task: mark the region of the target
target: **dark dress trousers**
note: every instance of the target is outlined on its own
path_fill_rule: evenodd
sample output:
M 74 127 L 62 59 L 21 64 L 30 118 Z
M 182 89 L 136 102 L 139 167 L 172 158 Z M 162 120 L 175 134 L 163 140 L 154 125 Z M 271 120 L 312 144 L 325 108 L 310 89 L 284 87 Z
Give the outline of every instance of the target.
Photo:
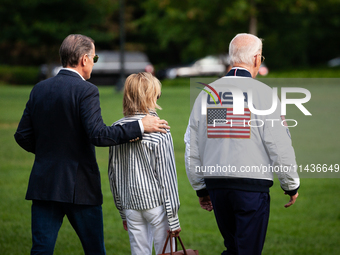
M 103 200 L 101 189 L 100 172 L 96 161 L 94 145 L 99 146 L 110 146 L 127 142 L 138 138 L 143 139 L 138 122 L 134 122 L 121 126 L 107 126 L 103 123 L 100 106 L 98 87 L 82 79 L 77 73 L 62 69 L 57 76 L 38 83 L 32 90 L 15 136 L 17 143 L 26 150 L 35 154 L 35 159 L 30 178 L 26 196 L 26 200 L 39 200 L 61 202 L 83 205 L 101 205 Z

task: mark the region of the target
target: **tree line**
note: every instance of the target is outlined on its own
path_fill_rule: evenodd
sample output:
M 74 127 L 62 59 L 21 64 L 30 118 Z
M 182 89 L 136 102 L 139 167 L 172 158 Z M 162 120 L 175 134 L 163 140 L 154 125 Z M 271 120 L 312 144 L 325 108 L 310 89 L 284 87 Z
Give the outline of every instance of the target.
M 190 62 L 206 55 L 227 53 L 230 40 L 238 33 L 245 32 L 250 32 L 264 39 L 264 49 L 263 53 L 266 58 L 266 63 L 273 68 L 285 68 L 301 66 L 313 66 L 323 64 L 332 58 L 340 56 L 340 0 L 239 0 L 235 1 L 221 0 L 125 0 L 126 50 L 137 50 L 146 52 L 152 62 L 160 67 Z M 97 49 L 119 49 L 119 0 L 22 0 L 18 1 L 6 0 L 1 0 L 0 9 L 0 64 L 38 65 L 42 63 L 58 61 L 58 50 L 62 41 L 69 33 L 80 33 L 92 37 L 96 42 Z

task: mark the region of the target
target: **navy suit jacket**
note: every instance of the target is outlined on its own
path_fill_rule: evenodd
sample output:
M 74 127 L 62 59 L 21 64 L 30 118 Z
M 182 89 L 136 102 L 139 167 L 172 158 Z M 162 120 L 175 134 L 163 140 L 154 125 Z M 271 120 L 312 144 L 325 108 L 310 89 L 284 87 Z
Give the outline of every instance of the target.
M 102 205 L 102 199 L 100 174 L 95 155 L 95 146 L 111 146 L 142 138 L 141 130 L 137 121 L 120 126 L 107 126 L 103 123 L 100 106 L 98 87 L 84 80 L 76 73 L 66 70 L 61 70 L 57 76 L 38 83 L 32 90 L 15 136 L 17 143 L 26 150 L 35 154 L 35 159 L 29 181 L 26 199 L 31 200 L 44 200 L 89 205 Z

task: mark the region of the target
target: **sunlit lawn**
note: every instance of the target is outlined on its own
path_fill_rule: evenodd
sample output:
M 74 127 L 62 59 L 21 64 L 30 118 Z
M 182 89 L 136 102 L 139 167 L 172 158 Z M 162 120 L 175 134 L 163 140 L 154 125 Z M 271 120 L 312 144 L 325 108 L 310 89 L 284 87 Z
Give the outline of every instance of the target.
M 269 226 L 263 254 L 273 255 L 322 254 L 336 255 L 340 253 L 339 241 L 340 237 L 340 178 L 302 178 L 301 183 L 300 195 L 294 207 L 286 209 L 282 206 L 288 201 L 288 197 L 284 196 L 277 179 L 271 190 L 271 209 Z M 28 179 L 34 156 L 22 150 L 15 142 L 13 136 L 20 118 L 32 86 L 5 86 L 0 86 L 0 247 L 0 254 L 28 254 L 31 246 L 30 221 L 30 201 L 24 200 Z M 198 200 L 187 179 L 184 166 L 184 148 L 183 137 L 190 112 L 189 79 L 181 79 L 173 81 L 165 81 L 159 103 L 164 109 L 158 112 L 160 116 L 169 122 L 174 141 L 181 205 L 179 214 L 182 230 L 181 236 L 187 247 L 198 249 L 201 255 L 219 254 L 224 250 L 223 242 L 216 225 L 213 213 L 206 212 L 199 207 Z M 299 121 L 299 126 L 290 129 L 297 158 L 298 164 L 340 164 L 340 137 L 338 133 L 340 123 L 339 108 L 340 86 L 313 84 L 306 88 L 311 91 L 312 99 L 306 106 L 314 116 L 306 117 L 295 107 L 288 108 L 288 117 Z M 97 157 L 102 175 L 103 205 L 106 249 L 108 254 L 130 254 L 128 235 L 123 229 L 119 214 L 114 205 L 108 182 L 107 171 L 108 148 L 97 148 Z M 103 118 L 107 125 L 122 117 L 122 94 L 117 92 L 111 87 L 100 87 L 100 96 Z M 83 254 L 80 242 L 66 218 L 60 231 L 54 254 Z

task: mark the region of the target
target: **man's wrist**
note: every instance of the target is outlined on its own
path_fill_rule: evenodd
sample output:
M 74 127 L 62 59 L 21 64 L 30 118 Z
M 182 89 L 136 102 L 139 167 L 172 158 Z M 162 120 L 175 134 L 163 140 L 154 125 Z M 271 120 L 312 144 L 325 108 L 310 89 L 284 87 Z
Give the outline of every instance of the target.
M 199 190 L 196 190 L 196 193 L 198 197 L 204 197 L 209 195 L 209 193 L 207 189 L 203 189 Z
M 298 188 L 293 190 L 289 191 L 284 190 L 286 194 L 290 196 L 294 196 L 298 191 L 299 187 Z

